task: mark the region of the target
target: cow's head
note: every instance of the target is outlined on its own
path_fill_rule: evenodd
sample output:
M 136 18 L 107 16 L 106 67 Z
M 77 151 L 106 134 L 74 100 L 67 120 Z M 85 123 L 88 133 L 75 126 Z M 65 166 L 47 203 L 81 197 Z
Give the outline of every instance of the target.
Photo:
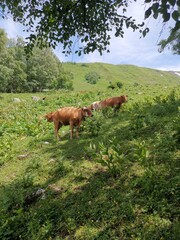
M 49 113 L 44 116 L 47 121 L 49 122 L 53 122 L 53 113 L 55 112 L 51 112 Z
M 124 103 L 128 101 L 128 95 L 122 95 L 121 97 L 122 103 Z
M 82 107 L 84 108 L 80 108 L 82 109 L 82 113 L 83 117 L 89 117 L 93 116 L 92 112 L 89 108 L 85 107 Z

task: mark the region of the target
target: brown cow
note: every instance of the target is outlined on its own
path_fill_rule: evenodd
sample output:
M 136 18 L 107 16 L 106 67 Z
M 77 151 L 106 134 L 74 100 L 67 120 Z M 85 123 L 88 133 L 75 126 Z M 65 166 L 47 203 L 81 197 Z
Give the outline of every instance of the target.
M 101 109 L 109 107 L 112 107 L 116 109 L 119 109 L 123 103 L 127 102 L 128 97 L 127 95 L 123 95 L 119 97 L 117 97 L 107 98 L 107 99 L 100 101 L 100 104 L 99 102 Z
M 57 111 L 46 114 L 45 117 L 46 118 L 48 122 L 54 122 L 54 132 L 57 139 L 59 139 L 58 132 L 61 126 L 62 127 L 64 125 L 70 125 L 70 139 L 74 138 L 73 137 L 73 132 L 74 126 L 77 126 L 76 132 L 76 136 L 79 137 L 79 129 L 82 122 L 85 118 L 85 117 L 92 116 L 92 114 L 91 110 L 86 107 L 81 108 L 71 107 L 64 107 L 57 110 Z
M 120 108 L 122 104 L 123 103 L 127 102 L 128 96 L 126 95 L 121 95 L 123 96 L 115 97 L 107 98 L 107 99 L 100 101 L 94 102 L 90 105 L 90 109 L 92 110 L 96 110 L 103 109 L 108 107 L 112 107 L 116 109 L 116 110 Z

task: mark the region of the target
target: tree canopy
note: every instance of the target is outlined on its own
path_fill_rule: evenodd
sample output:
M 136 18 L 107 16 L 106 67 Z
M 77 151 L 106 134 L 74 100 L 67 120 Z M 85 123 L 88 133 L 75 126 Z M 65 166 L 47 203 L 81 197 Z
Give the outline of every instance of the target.
M 160 48 L 159 51 L 161 52 L 167 47 L 171 49 L 174 54 L 176 54 L 180 55 L 180 26 L 178 30 L 171 28 L 169 37 L 166 39 L 161 40 L 159 44 Z M 180 5 L 178 8 L 179 16 L 180 14 Z
M 25 44 L 22 38 L 12 39 L 8 39 L 4 30 L 0 29 L 0 92 L 34 92 L 41 91 L 44 89 L 66 89 L 73 90 L 72 74 L 63 70 L 61 62 L 53 53 L 52 48 L 47 48 L 39 49 L 38 47 L 34 47 L 31 55 L 27 59 L 24 49 Z
M 59 42 L 63 45 L 64 53 L 68 54 L 72 52 L 73 46 L 73 40 L 75 37 L 80 44 L 78 49 L 74 51 L 79 55 L 86 54 L 98 50 L 101 55 L 103 51 L 109 51 L 108 47 L 110 44 L 110 33 L 113 31 L 116 37 L 124 37 L 124 27 L 133 29 L 133 31 L 138 30 L 145 37 L 149 30 L 145 25 L 144 22 L 138 24 L 135 19 L 127 14 L 127 8 L 132 2 L 125 0 L 45 0 L 17 0 L 13 1 L 7 0 L 2 0 L 0 3 L 1 14 L 3 18 L 8 14 L 12 15 L 14 20 L 23 24 L 29 33 L 27 40 L 27 50 L 32 49 L 36 42 L 42 47 L 46 45 L 55 48 Z M 177 8 L 180 4 L 180 0 L 144 0 L 145 6 L 147 6 L 144 13 L 145 19 L 152 17 L 156 19 L 161 15 L 164 22 L 167 22 L 172 19 L 174 20 L 173 32 L 177 32 L 180 27 L 180 13 Z
M 169 37 L 167 39 L 163 40 L 159 43 L 160 48 L 159 51 L 161 52 L 167 47 L 171 49 L 174 54 L 180 55 L 180 30 L 179 30 L 175 32 L 171 29 L 171 33 Z

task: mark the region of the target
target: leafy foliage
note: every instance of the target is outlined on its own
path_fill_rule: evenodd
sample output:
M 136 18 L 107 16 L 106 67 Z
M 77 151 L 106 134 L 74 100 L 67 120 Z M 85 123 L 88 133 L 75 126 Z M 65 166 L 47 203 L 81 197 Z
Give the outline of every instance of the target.
M 83 130 L 87 132 L 87 134 L 91 137 L 97 137 L 99 135 L 102 128 L 102 124 L 104 120 L 104 116 L 98 112 L 94 112 L 93 115 L 95 117 L 91 118 L 87 118 L 85 124 L 84 123 L 84 128 Z
M 3 49 L 0 55 L 0 92 L 40 92 L 47 88 L 56 89 L 73 89 L 72 74 L 71 74 L 63 69 L 61 64 L 57 57 L 53 54 L 52 49 L 48 48 L 41 49 L 34 47 L 32 54 L 27 57 L 24 50 L 24 43 L 23 39 L 19 38 L 15 39 L 7 39 L 4 34 L 6 33 L 1 30 L 0 40 L 2 41 L 2 45 Z
M 110 81 L 109 82 L 108 88 L 110 89 L 114 89 L 118 87 L 119 89 L 122 88 L 123 84 L 121 82 L 117 82 L 113 83 Z
M 96 50 L 102 55 L 103 51 L 109 51 L 108 47 L 110 44 L 110 32 L 114 31 L 114 35 L 117 37 L 124 37 L 124 27 L 130 28 L 134 31 L 139 30 L 144 37 L 148 32 L 150 30 L 144 26 L 144 22 L 140 24 L 135 22 L 132 16 L 128 16 L 126 13 L 128 5 L 130 5 L 129 1 L 109 1 L 103 0 L 94 1 L 96 0 L 88 1 L 89 0 L 77 1 L 69 0 L 65 2 L 63 0 L 59 1 L 26 1 L 18 0 L 13 2 L 8 0 L 3 0 L 0 4 L 2 11 L 2 17 L 6 17 L 6 13 L 12 14 L 14 20 L 23 23 L 29 33 L 27 40 L 30 40 L 27 46 L 27 50 L 32 49 L 36 42 L 42 47 L 47 46 L 56 47 L 58 42 L 59 43 L 63 44 L 64 49 L 64 53 L 69 54 L 72 50 L 74 37 L 76 37 L 81 44 L 75 51 L 79 56 L 83 53 L 87 54 Z M 159 15 L 162 15 L 163 21 L 166 22 L 174 19 L 175 25 L 173 28 L 175 32 L 179 29 L 179 12 L 175 9 L 179 4 L 179 0 L 160 1 L 146 0 L 144 2 L 148 7 L 145 11 L 145 18 L 152 16 L 157 19 Z
M 72 90 L 74 89 L 73 87 L 73 83 L 72 78 L 73 80 L 73 74 L 69 72 L 65 72 L 64 70 L 61 70 L 58 75 L 57 78 L 52 81 L 50 87 L 48 88 L 57 89 L 55 90 L 62 89 Z
M 97 82 L 100 78 L 100 77 L 97 72 L 90 71 L 92 72 L 87 73 L 85 76 L 86 81 L 91 84 L 96 84 Z
M 169 36 L 165 40 L 161 40 L 159 44 L 158 44 L 160 47 L 159 51 L 161 52 L 168 46 L 172 49 L 173 53 L 180 55 L 180 44 L 179 46 L 180 39 L 180 30 L 179 32 L 180 26 L 180 20 L 179 22 L 180 16 L 180 7 L 179 0 L 170 0 L 168 1 L 160 1 L 162 2 L 155 1 L 148 9 L 145 13 L 145 17 L 148 18 L 151 14 L 156 19 L 158 18 L 159 14 L 161 14 L 164 22 L 167 22 L 172 19 L 175 23 L 174 28 L 173 26 L 170 30 Z M 145 2 L 149 3 L 151 1 L 147 0 Z
M 5 32 L 3 31 L 5 30 L 0 29 L 0 40 L 1 38 L 0 45 L 0 54 L 2 54 L 5 49 L 7 41 L 7 37 Z
M 169 47 L 172 51 L 175 54 L 180 55 L 180 30 L 176 31 L 173 31 L 173 29 L 171 29 L 171 33 L 169 37 L 165 40 L 160 41 L 160 43 L 158 44 L 160 47 L 159 51 L 161 52 L 167 47 Z

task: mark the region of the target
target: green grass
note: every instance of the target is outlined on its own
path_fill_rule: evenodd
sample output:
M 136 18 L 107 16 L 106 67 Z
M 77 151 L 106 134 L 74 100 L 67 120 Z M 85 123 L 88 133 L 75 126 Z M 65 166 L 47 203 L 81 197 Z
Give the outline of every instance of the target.
M 110 80 L 112 83 L 117 82 L 121 82 L 128 86 L 132 86 L 136 83 L 143 85 L 149 85 L 153 86 L 158 84 L 162 84 L 165 86 L 174 86 L 180 83 L 179 76 L 166 71 L 161 71 L 153 69 L 139 67 L 131 65 L 116 65 L 101 63 L 64 63 L 63 65 L 64 69 L 73 73 L 74 79 L 73 78 L 74 83 L 74 87 L 75 91 L 98 90 L 106 90 Z M 97 84 L 93 85 L 86 82 L 85 77 L 86 74 L 92 71 L 96 71 L 101 78 Z
M 77 91 L 79 83 L 75 86 L 76 92 L 59 91 L 42 94 L 1 94 L 0 111 L 0 230 L 0 239 L 27 239 L 84 240 L 120 240 L 132 240 L 136 239 L 149 240 L 159 239 L 175 240 L 179 239 L 179 170 L 180 148 L 180 92 L 177 86 L 177 79 L 172 80 L 166 75 L 168 84 L 159 80 L 155 83 L 141 77 L 150 75 L 153 79 L 159 72 L 155 70 L 144 69 L 143 73 L 139 70 L 139 79 L 124 81 L 123 89 L 106 90 L 102 82 L 102 90 L 94 90 L 86 88 L 84 92 Z M 43 121 L 38 125 L 39 116 L 63 106 L 85 106 L 96 100 L 104 99 L 105 97 L 116 96 L 123 93 L 129 95 L 129 101 L 115 114 L 111 109 L 93 113 L 93 117 L 85 120 L 82 126 L 79 139 L 69 140 L 69 126 L 60 128 L 61 141 L 57 141 L 54 136 L 53 124 Z M 124 80 L 126 71 L 130 75 L 138 74 L 136 66 L 112 66 L 97 63 L 94 67 L 101 70 L 101 74 L 105 76 L 111 73 L 116 81 L 120 70 Z M 48 97 L 44 102 L 35 102 L 30 98 L 35 95 Z M 79 74 L 89 68 L 80 64 L 68 64 L 79 68 Z M 11 100 L 15 97 L 21 98 L 22 102 L 17 104 Z

